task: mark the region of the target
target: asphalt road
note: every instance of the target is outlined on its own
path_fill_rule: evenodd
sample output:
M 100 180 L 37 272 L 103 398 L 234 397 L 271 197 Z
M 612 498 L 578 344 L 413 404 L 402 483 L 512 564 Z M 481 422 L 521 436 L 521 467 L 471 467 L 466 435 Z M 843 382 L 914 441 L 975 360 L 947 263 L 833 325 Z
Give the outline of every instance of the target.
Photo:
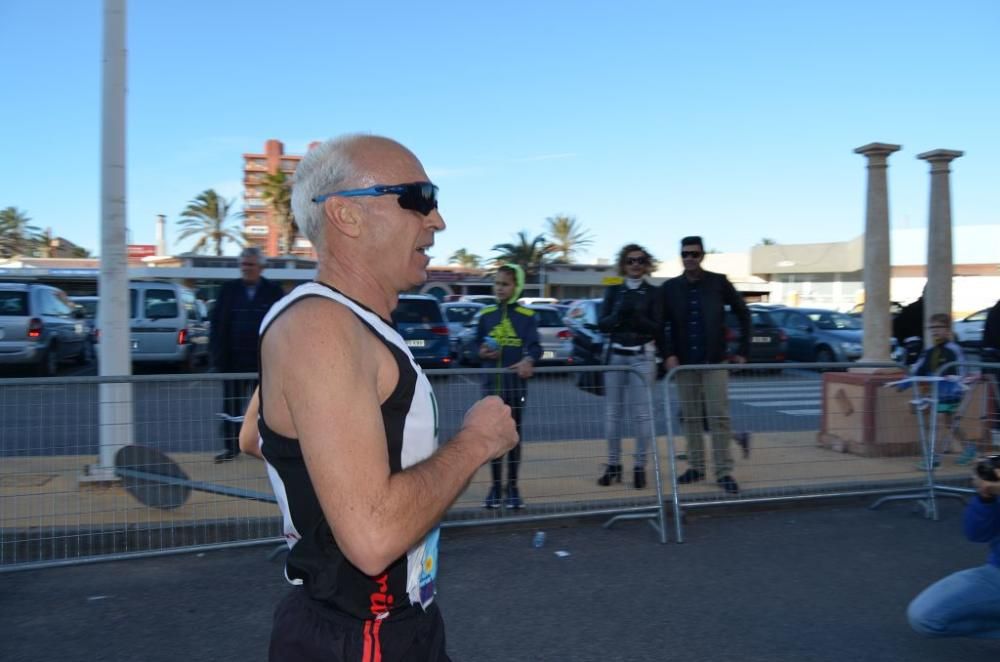
M 37 385 L 21 382 L 0 387 L 0 457 L 95 454 L 99 443 L 99 387 L 94 384 Z M 194 379 L 182 381 L 142 382 L 133 386 L 135 442 L 169 452 L 191 452 L 221 449 L 219 413 L 222 409 L 222 382 Z M 790 369 L 776 375 L 736 375 L 730 382 L 730 406 L 734 431 L 816 430 L 819 426 L 819 375 L 806 370 Z M 574 375 L 538 375 L 530 384 L 523 428 L 526 442 L 572 439 L 598 439 L 604 437 L 605 399 L 577 390 Z M 456 433 L 468 408 L 481 396 L 480 376 L 447 373 L 432 379 L 439 406 L 441 439 L 448 439 Z M 656 384 L 657 404 L 654 410 L 657 434 L 666 434 L 663 381 Z M 626 419 L 626 435 L 631 431 Z
M 902 503 L 869 512 L 862 502 L 771 511 L 700 514 L 689 519 L 687 543 L 659 545 L 647 525 L 633 521 L 605 531 L 596 519 L 548 526 L 544 548 L 531 547 L 532 530 L 507 528 L 447 530 L 443 534 L 439 601 L 446 621 L 449 654 L 455 661 L 646 661 L 943 662 L 997 659 L 1000 642 L 968 639 L 927 640 L 910 631 L 905 616 L 906 605 L 924 587 L 948 573 L 985 562 L 986 546 L 965 542 L 960 533 L 960 504 L 948 499 L 940 522 L 926 521 Z M 287 591 L 279 563 L 264 560 L 268 547 L 0 574 L 0 661 L 47 661 L 239 662 L 265 660 L 272 608 Z

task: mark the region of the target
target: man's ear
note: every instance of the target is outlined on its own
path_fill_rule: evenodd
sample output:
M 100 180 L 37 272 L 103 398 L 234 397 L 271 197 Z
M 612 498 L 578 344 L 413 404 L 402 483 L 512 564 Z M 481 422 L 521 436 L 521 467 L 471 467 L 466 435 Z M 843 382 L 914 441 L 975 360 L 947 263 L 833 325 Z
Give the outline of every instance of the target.
M 360 235 L 361 217 L 359 206 L 350 201 L 342 198 L 330 197 L 324 203 L 324 212 L 327 220 L 336 231 L 350 237 L 355 238 Z

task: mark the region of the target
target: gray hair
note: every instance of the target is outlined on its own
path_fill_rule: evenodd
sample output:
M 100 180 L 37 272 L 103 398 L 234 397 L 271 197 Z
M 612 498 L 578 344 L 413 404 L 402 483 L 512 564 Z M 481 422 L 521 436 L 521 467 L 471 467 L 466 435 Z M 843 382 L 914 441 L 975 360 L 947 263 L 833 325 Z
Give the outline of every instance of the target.
M 263 267 L 266 266 L 267 259 L 259 247 L 245 247 L 240 254 L 240 258 L 254 257 L 258 262 L 259 266 Z
M 324 206 L 311 201 L 317 196 L 343 189 L 349 181 L 355 178 L 358 173 L 353 159 L 352 148 L 358 141 L 372 137 L 364 134 L 351 134 L 328 140 L 309 150 L 296 168 L 292 190 L 292 205 L 293 213 L 301 231 L 318 250 L 323 244 L 323 230 L 325 223 Z

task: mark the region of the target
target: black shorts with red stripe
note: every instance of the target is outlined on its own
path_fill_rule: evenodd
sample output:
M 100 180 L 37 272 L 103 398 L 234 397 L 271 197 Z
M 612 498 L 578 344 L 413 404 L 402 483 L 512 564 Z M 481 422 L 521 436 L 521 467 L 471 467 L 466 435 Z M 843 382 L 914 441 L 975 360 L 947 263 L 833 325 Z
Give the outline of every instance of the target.
M 358 620 L 308 597 L 304 589 L 296 588 L 275 609 L 268 658 L 272 662 L 385 662 L 408 661 L 451 662 L 446 653 L 444 622 L 435 602 L 425 611 L 418 607 L 410 607 L 381 620 Z

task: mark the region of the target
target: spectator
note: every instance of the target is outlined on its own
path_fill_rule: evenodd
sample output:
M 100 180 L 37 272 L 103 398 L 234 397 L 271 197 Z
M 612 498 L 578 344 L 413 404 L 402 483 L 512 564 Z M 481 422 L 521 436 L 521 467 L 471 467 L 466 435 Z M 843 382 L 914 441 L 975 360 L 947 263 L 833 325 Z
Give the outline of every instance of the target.
M 990 544 L 990 554 L 987 564 L 954 573 L 929 586 L 910 603 L 907 615 L 912 628 L 922 634 L 933 637 L 971 637 L 1000 639 L 1000 505 L 997 501 L 1000 489 L 1000 472 L 995 468 L 995 462 L 988 463 L 983 469 L 992 474 L 992 480 L 986 481 L 975 474 L 972 479 L 976 494 L 966 507 L 964 515 L 964 534 L 969 541 Z
M 651 407 L 654 379 L 657 372 L 656 358 L 662 342 L 662 324 L 657 321 L 656 288 L 645 278 L 652 272 L 654 263 L 652 256 L 644 247 L 633 243 L 623 247 L 618 254 L 618 273 L 625 278 L 623 283 L 610 286 L 606 289 L 600 310 L 598 324 L 599 330 L 608 335 L 610 346 L 608 364 L 614 366 L 628 366 L 631 371 L 608 371 L 604 377 L 606 401 L 605 428 L 608 445 L 608 462 L 605 472 L 596 482 L 604 487 L 622 480 L 621 441 L 624 403 L 629 401 L 636 430 L 636 446 L 634 458 L 633 485 L 637 490 L 646 486 L 645 462 L 648 450 L 654 439 Z
M 704 258 L 703 239 L 697 235 L 681 239 L 681 256 L 685 272 L 661 285 L 660 310 L 666 326 L 663 351 L 668 371 L 680 365 L 720 364 L 726 361 L 725 308 L 727 304 L 740 322 L 740 337 L 738 353 L 727 358 L 730 362 L 743 364 L 748 356 L 751 333 L 751 319 L 749 311 L 741 296 L 724 275 L 702 269 L 701 264 Z M 703 417 L 707 417 L 712 440 L 716 482 L 726 493 L 735 494 L 740 490 L 732 475 L 733 461 L 730 451 L 731 433 L 728 399 L 728 371 L 721 369 L 683 371 L 677 374 L 677 385 L 689 467 L 678 479 L 682 485 L 705 480 L 706 472 L 703 432 Z
M 955 365 L 945 369 L 945 373 L 940 373 L 940 369 L 947 364 L 965 361 L 960 345 L 953 341 L 951 316 L 944 313 L 934 313 L 929 319 L 928 330 L 932 343 L 931 347 L 923 351 L 912 369 L 912 374 L 924 377 L 941 375 L 959 379 L 965 376 L 967 370 L 961 365 Z M 955 413 L 960 408 L 963 386 L 955 381 L 938 382 L 938 398 L 937 413 L 942 414 L 945 422 L 943 440 L 940 446 L 944 453 L 951 453 L 955 438 L 960 433 L 955 424 Z M 956 464 L 962 465 L 970 463 L 976 456 L 976 446 L 970 442 L 965 442 L 961 455 L 956 460 Z M 936 467 L 940 464 L 940 458 L 935 454 L 932 461 Z M 929 395 L 931 390 L 923 388 L 924 394 Z M 922 462 L 918 468 L 926 469 Z
M 443 620 L 435 600 L 439 521 L 483 463 L 503 455 L 518 442 L 510 409 L 498 397 L 485 397 L 467 412 L 461 429 L 449 443 L 438 446 L 437 403 L 429 382 L 389 319 L 401 293 L 423 285 L 435 234 L 446 227 L 437 209 L 437 192 L 417 158 L 401 144 L 377 136 L 348 136 L 313 147 L 299 163 L 291 195 L 295 217 L 318 254 L 316 281 L 299 286 L 272 309 L 261 326 L 258 430 L 243 435 L 248 449 L 256 437 L 283 515 L 289 547 L 284 576 L 295 586 L 274 612 L 270 649 L 270 660 L 447 660 Z
M 500 507 L 502 498 L 505 507 L 509 509 L 523 508 L 524 504 L 519 492 L 518 477 L 521 454 L 522 417 L 527 395 L 527 379 L 532 377 L 534 363 L 540 359 L 542 353 L 534 310 L 515 304 L 524 287 L 525 277 L 520 265 L 506 264 L 499 268 L 495 276 L 494 289 L 498 304 L 483 308 L 477 323 L 476 338 L 483 365 L 487 367 L 507 368 L 510 372 L 483 375 L 483 395 L 498 395 L 511 409 L 519 441 L 507 454 L 508 480 L 505 498 L 502 489 L 502 473 L 503 457 L 491 461 L 492 484 L 484 503 L 484 507 L 494 509 Z
M 258 331 L 264 317 L 273 304 L 283 296 L 281 286 L 261 276 L 266 261 L 258 248 L 250 247 L 241 252 L 239 264 L 242 278 L 228 281 L 222 285 L 211 313 L 210 338 L 210 353 L 213 369 L 221 373 L 258 373 Z M 223 384 L 223 410 L 227 417 L 222 423 L 224 451 L 215 457 L 216 463 L 233 460 L 239 453 L 238 441 L 240 424 L 230 419 L 242 415 L 255 384 L 255 380 L 225 380 Z

